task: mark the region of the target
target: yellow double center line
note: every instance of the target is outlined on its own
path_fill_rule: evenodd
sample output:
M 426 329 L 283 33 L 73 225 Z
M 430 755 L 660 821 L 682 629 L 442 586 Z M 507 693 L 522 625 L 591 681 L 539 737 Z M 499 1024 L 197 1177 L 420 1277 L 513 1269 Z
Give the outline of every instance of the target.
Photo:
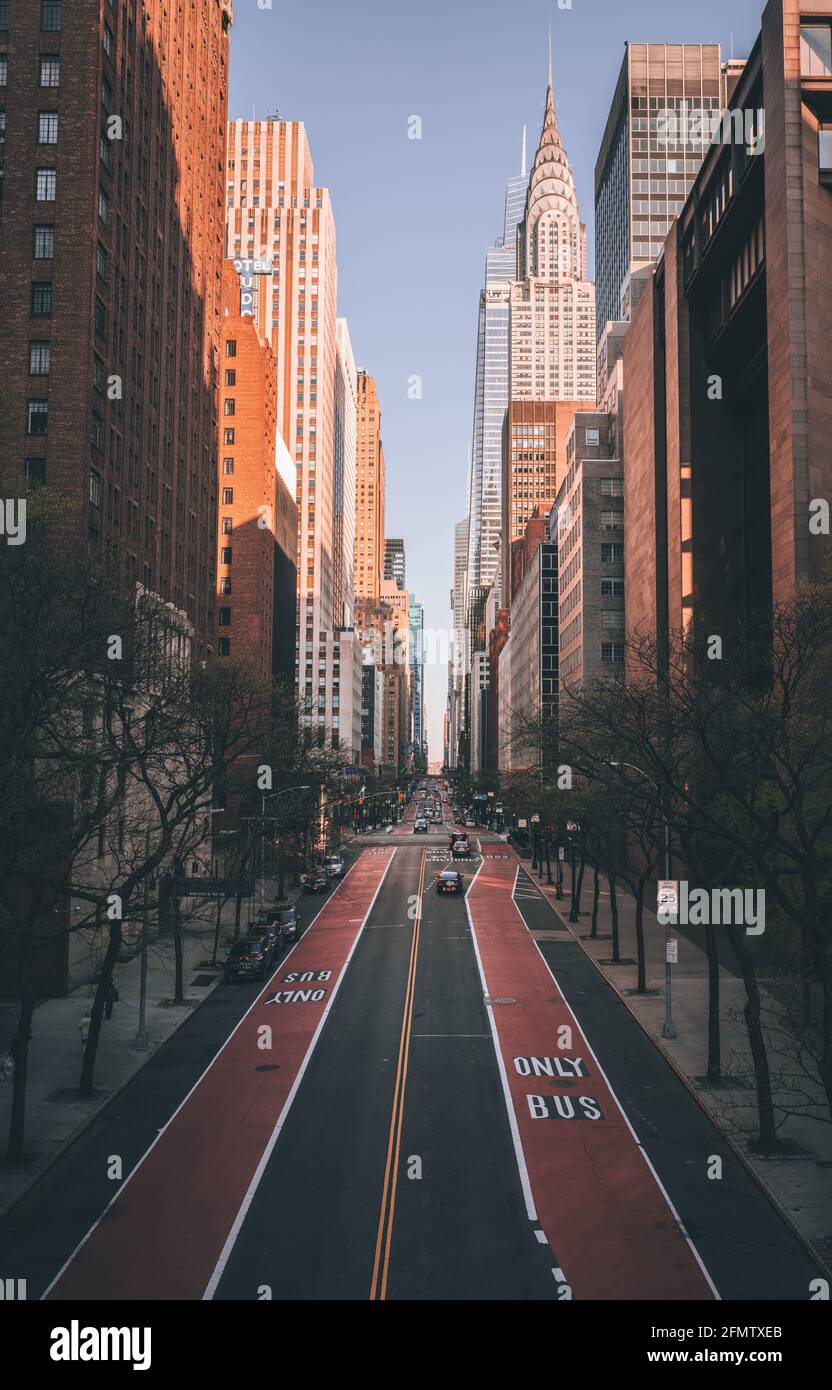
M 382 1300 L 386 1298 L 390 1258 L 406 1084 L 413 1010 L 418 949 L 419 944 L 426 863 L 426 852 L 422 850 L 418 890 L 396 1074 L 391 1121 L 369 1300 Z

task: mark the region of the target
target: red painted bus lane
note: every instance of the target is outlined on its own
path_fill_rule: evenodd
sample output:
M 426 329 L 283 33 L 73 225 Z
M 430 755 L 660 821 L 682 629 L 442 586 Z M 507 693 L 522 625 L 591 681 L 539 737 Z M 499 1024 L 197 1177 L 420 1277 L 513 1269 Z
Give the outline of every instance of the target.
M 716 1295 L 664 1192 L 518 910 L 512 896 L 517 869 L 516 857 L 506 851 L 485 861 L 467 896 L 473 933 L 515 1123 L 515 1138 L 522 1179 L 524 1165 L 538 1222 L 576 1299 L 712 1300 Z
M 150 1300 L 202 1299 L 243 1207 L 251 1198 L 253 1181 L 275 1141 L 337 989 L 393 856 L 392 851 L 362 854 L 295 948 L 289 953 L 242 1020 L 44 1296 L 51 1299 Z

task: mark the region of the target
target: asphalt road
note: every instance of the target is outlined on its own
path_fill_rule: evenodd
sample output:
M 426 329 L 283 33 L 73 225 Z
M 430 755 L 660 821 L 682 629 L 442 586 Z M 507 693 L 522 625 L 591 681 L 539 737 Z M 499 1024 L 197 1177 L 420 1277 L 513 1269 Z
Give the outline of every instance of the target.
M 30 1298 L 258 1299 L 529 1300 L 651 1298 L 805 1300 L 817 1271 L 796 1237 L 725 1144 L 690 1093 L 566 931 L 503 842 L 471 831 L 472 857 L 462 863 L 467 897 L 437 895 L 434 878 L 449 861 L 447 826 L 418 836 L 409 822 L 361 841 L 350 873 L 267 985 L 222 985 L 0 1223 L 0 1241 L 9 1275 L 27 1279 Z M 124 1178 L 114 1185 L 107 1168 L 113 1154 L 121 1156 Z M 714 1156 L 722 1158 L 722 1178 L 708 1177 Z

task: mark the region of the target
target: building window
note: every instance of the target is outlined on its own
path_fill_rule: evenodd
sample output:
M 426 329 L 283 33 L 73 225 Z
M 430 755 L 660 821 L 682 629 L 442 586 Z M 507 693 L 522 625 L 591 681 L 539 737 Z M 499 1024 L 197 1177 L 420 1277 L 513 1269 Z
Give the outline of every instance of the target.
M 104 188 L 99 190 L 98 207 L 99 217 L 102 223 L 106 225 L 108 218 L 109 200 Z
M 233 488 L 229 487 L 225 487 L 222 491 L 222 499 L 223 505 L 233 505 Z
M 230 339 L 226 341 L 226 357 L 235 357 L 237 347 L 236 340 Z
M 54 252 L 54 228 L 50 225 L 36 225 L 34 229 L 33 246 L 33 259 L 52 259 Z
M 220 580 L 220 593 L 223 595 L 231 595 L 232 591 L 232 581 L 230 577 L 225 577 Z
M 608 664 L 622 664 L 624 660 L 624 643 L 601 643 L 601 658 L 603 663 Z
M 58 88 L 60 76 L 60 60 L 58 55 L 41 55 L 40 60 L 40 88 Z
M 42 0 L 41 11 L 41 30 L 45 32 L 61 32 L 61 0 Z
M 617 497 L 622 497 L 624 492 L 623 485 L 623 478 L 600 478 L 600 492 L 602 496 Z
M 600 438 L 599 433 L 599 429 L 595 428 L 587 428 L 585 432 L 585 442 L 587 447 L 598 447 Z
M 832 125 L 826 125 L 819 128 L 819 171 L 822 178 L 832 181 Z
M 56 194 L 56 169 L 38 169 L 36 173 L 36 201 L 41 202 L 54 202 Z
M 50 282 L 34 282 L 32 286 L 32 302 L 31 312 L 33 316 L 50 316 L 52 312 L 52 286 Z
M 235 433 L 234 428 L 225 428 L 224 433 L 224 443 L 227 445 L 233 445 L 235 442 Z
M 220 656 L 230 656 L 231 652 L 231 643 L 229 638 L 220 638 L 218 641 L 218 652 Z
M 91 421 L 91 444 L 94 449 L 101 450 L 102 426 L 101 417 L 93 413 Z
M 8 30 L 9 26 L 9 0 L 0 0 L 0 30 Z
M 832 25 L 802 25 L 800 31 L 800 64 L 801 76 L 827 78 L 832 76 Z
M 233 530 L 233 519 L 230 517 L 223 517 L 222 519 L 221 528 L 222 534 L 231 534 Z
M 227 607 L 220 607 L 219 612 L 219 626 L 231 626 L 231 609 Z
M 101 87 L 101 101 L 104 112 L 108 115 L 110 111 L 112 94 L 110 85 L 106 78 L 102 78 Z
M 623 512 L 619 511 L 602 511 L 600 519 L 602 529 L 623 529 Z
M 105 338 L 106 336 L 107 315 L 106 306 L 100 298 L 96 295 L 95 306 L 95 330 L 98 335 Z
M 46 483 L 46 463 L 45 459 L 34 459 L 30 458 L 25 460 L 25 472 L 27 484 L 30 488 L 40 486 Z
M 232 547 L 223 547 L 221 550 L 221 563 L 225 565 L 232 565 Z
M 602 563 L 623 563 L 624 557 L 624 548 L 623 544 L 616 543 L 614 544 L 601 544 L 601 557 Z
M 620 578 L 606 577 L 601 579 L 601 596 L 624 596 L 624 580 Z
M 0 87 L 7 87 L 8 67 L 8 58 L 6 54 L 2 54 L 0 57 Z
M 96 273 L 98 278 L 106 284 L 108 277 L 108 253 L 99 241 L 97 245 L 96 256 Z
M 100 507 L 101 501 L 101 478 L 99 474 L 91 469 L 89 477 L 89 498 L 90 504 L 96 507 Z
M 30 344 L 29 369 L 29 374 L 33 376 L 45 376 L 49 375 L 50 359 L 50 346 L 48 342 L 34 342 Z
M 58 112 L 40 112 L 38 116 L 38 144 L 43 145 L 56 144 L 58 139 Z
M 234 474 L 234 461 L 233 457 L 225 457 L 223 460 L 223 472 L 226 476 Z
M 601 610 L 601 627 L 605 629 L 622 629 L 624 625 L 624 615 L 623 610 Z
M 48 402 L 44 400 L 29 400 L 28 405 L 28 414 L 27 433 L 31 436 L 42 436 L 47 434 L 48 424 Z
M 108 25 L 105 24 L 104 29 L 103 42 L 104 50 L 108 57 L 112 60 L 113 54 L 113 44 L 114 46 L 113 34 Z
M 225 374 L 225 386 L 236 386 L 236 369 L 226 369 Z
M 236 403 L 234 398 L 227 398 L 224 402 L 224 414 L 227 416 L 231 416 L 235 415 Z

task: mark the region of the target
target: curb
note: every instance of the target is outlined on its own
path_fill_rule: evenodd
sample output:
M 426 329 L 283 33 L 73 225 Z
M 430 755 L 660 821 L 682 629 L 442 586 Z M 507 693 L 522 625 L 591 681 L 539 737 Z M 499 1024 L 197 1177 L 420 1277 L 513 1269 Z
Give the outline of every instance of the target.
M 822 1256 L 799 1226 L 776 1192 L 772 1189 L 764 1176 L 757 1170 L 743 1150 L 729 1133 L 723 1128 L 685 1072 L 646 1025 L 627 999 L 604 972 L 573 929 L 576 924 L 570 924 L 551 900 L 549 895 L 535 881 L 534 886 L 541 897 L 546 901 L 572 939 L 580 948 L 600 977 L 627 1009 L 642 1031 L 670 1066 L 749 1175 L 777 1211 L 806 1252 L 817 1264 L 820 1271 L 832 1280 L 832 1267 Z

